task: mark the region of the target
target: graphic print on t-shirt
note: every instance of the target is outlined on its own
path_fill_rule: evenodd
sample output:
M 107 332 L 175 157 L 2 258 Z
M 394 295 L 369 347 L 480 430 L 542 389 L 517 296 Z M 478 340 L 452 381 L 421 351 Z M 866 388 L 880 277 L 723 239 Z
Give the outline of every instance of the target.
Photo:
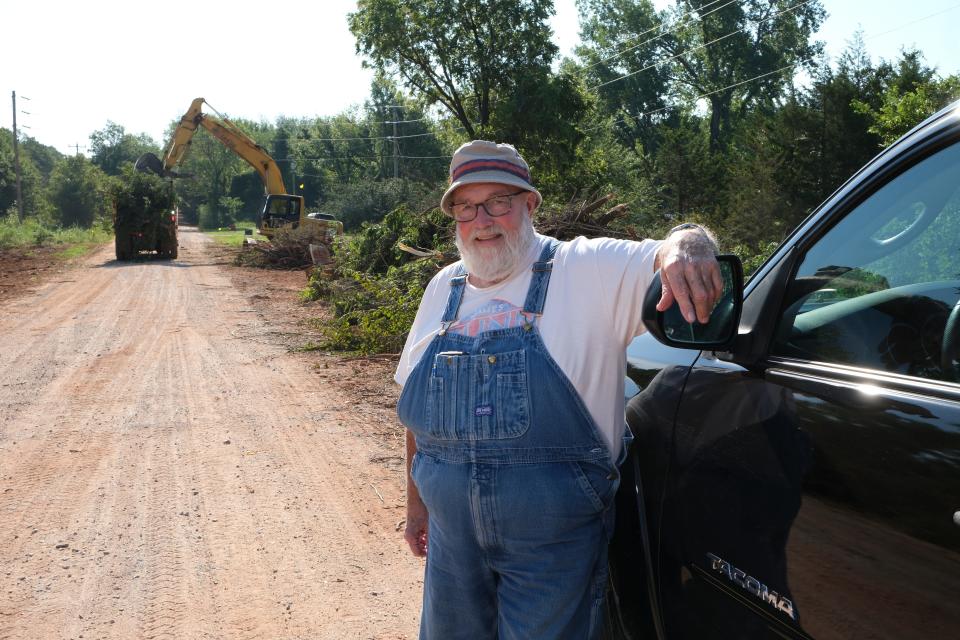
M 481 306 L 471 315 L 460 320 L 450 327 L 450 331 L 466 336 L 473 337 L 481 333 L 493 330 L 511 328 L 522 325 L 524 318 L 521 307 L 514 306 L 510 302 L 498 299 L 494 299 Z

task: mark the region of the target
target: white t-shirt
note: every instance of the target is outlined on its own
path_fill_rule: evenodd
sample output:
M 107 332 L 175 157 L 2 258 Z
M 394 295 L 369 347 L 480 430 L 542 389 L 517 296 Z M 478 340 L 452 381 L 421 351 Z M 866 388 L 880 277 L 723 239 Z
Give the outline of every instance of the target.
M 605 238 L 589 239 L 580 237 L 559 246 L 555 256 L 543 314 L 536 323 L 548 352 L 576 389 L 595 421 L 614 459 L 619 455 L 624 426 L 624 376 L 626 368 L 626 348 L 632 339 L 645 331 L 641 318 L 642 302 L 654 272 L 654 259 L 661 242 L 649 240 L 638 242 Z M 531 268 L 550 238 L 537 234 L 525 261 L 511 277 L 493 286 L 481 288 L 466 284 L 457 320 L 448 331 L 470 335 L 494 329 L 518 326 L 531 278 Z M 402 352 L 395 379 L 402 386 L 429 344 L 438 332 L 451 288 L 448 282 L 457 263 L 441 270 L 429 283 Z

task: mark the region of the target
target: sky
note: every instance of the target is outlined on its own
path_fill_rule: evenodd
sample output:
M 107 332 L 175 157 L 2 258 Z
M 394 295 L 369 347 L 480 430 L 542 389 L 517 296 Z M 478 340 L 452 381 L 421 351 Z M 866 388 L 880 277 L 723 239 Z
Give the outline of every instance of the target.
M 22 133 L 66 153 L 88 153 L 90 134 L 112 121 L 133 134 L 147 133 L 162 147 L 167 126 L 185 112 L 194 98 L 203 96 L 213 108 L 229 116 L 273 123 L 280 116 L 303 118 L 334 115 L 361 106 L 368 96 L 373 71 L 364 68 L 347 25 L 347 14 L 356 9 L 355 0 L 275 0 L 271 2 L 192 0 L 163 0 L 159 2 L 132 2 L 125 0 L 0 0 L 0 22 L 6 26 L 0 42 L 0 87 L 8 101 L 0 100 L 0 127 L 12 128 L 12 91 L 17 94 L 17 124 Z M 917 46 L 942 75 L 960 73 L 960 47 L 956 46 L 955 26 L 960 23 L 960 0 L 821 0 L 829 15 L 816 36 L 834 59 L 840 55 L 858 28 L 863 32 L 866 48 L 874 61 L 897 59 L 902 48 Z M 551 23 L 562 55 L 571 55 L 580 38 L 575 0 L 555 0 L 556 14 Z M 653 0 L 658 9 L 673 3 L 668 0 Z

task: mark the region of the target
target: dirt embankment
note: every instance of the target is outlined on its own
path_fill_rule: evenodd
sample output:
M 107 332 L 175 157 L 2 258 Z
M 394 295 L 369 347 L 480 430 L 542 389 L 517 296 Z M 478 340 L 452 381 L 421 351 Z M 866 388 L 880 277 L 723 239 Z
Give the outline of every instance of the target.
M 74 268 L 35 280 L 26 292 L 9 286 L 0 314 L 0 468 L 0 638 L 415 638 L 423 566 L 407 552 L 397 528 L 403 517 L 402 435 L 393 413 L 395 398 L 389 361 L 350 360 L 293 350 L 311 339 L 301 321 L 316 311 L 297 304 L 294 293 L 305 284 L 304 274 L 240 269 L 200 234 L 183 229 L 179 261 L 114 262 L 110 246 Z

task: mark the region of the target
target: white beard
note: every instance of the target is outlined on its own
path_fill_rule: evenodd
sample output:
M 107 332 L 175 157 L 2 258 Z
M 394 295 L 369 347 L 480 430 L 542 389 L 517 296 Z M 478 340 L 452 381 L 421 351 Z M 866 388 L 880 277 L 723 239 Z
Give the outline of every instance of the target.
M 488 248 L 474 242 L 465 242 L 461 239 L 459 229 L 455 235 L 455 242 L 468 274 L 481 280 L 496 283 L 504 280 L 512 274 L 520 265 L 535 238 L 535 232 L 530 215 L 525 215 L 525 220 L 516 232 L 510 233 L 494 222 L 491 228 L 484 229 L 481 233 L 488 234 L 492 231 L 503 233 L 504 242 L 498 247 Z M 468 240 L 472 240 L 481 232 L 475 231 Z

